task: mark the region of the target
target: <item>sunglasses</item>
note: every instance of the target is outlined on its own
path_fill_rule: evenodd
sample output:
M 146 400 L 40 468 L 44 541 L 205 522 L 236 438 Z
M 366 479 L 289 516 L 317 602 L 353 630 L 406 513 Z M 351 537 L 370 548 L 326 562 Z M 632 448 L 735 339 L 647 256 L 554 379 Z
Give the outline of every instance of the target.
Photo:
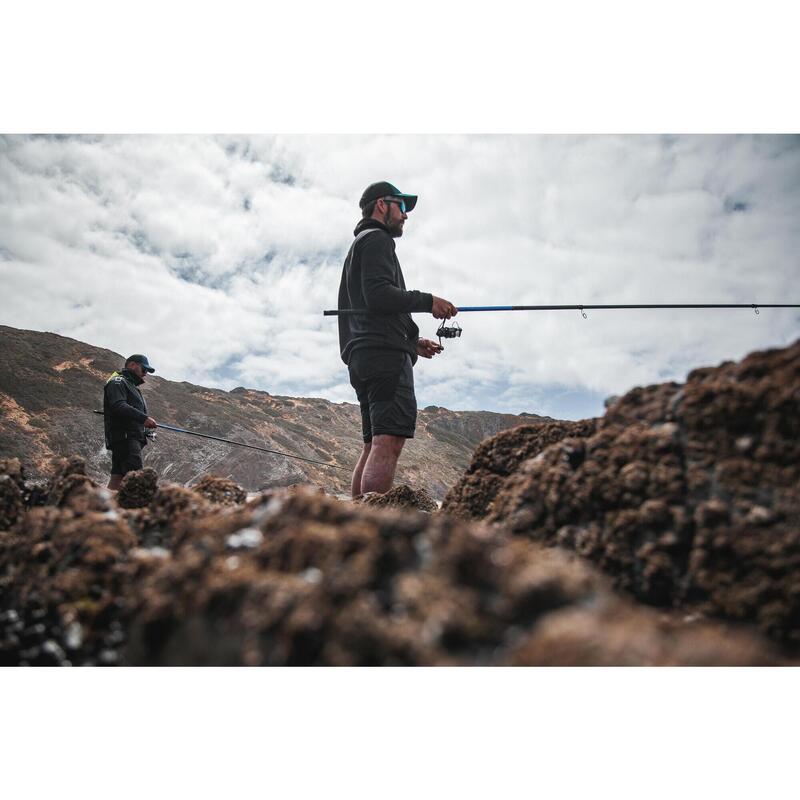
M 387 203 L 393 203 L 398 204 L 402 213 L 406 213 L 406 205 L 404 200 L 396 198 L 388 197 L 383 199 Z

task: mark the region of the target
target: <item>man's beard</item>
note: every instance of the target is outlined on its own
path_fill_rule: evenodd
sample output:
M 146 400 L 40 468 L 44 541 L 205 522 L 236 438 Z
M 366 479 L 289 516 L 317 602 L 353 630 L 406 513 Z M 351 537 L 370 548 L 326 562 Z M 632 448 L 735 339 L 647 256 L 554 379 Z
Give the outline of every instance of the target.
M 398 221 L 392 225 L 389 221 L 390 215 L 390 211 L 387 211 L 384 215 L 383 223 L 393 238 L 397 238 L 403 236 L 403 220 Z

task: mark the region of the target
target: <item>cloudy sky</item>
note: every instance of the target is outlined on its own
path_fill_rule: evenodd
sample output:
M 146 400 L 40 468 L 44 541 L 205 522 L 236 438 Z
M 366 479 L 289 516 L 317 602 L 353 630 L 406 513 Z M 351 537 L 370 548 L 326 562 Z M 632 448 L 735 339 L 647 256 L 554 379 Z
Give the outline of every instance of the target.
M 800 302 L 797 277 L 800 244 L 800 137 L 785 136 L 175 136 L 34 137 L 0 136 L 0 323 L 58 333 L 124 353 L 145 352 L 163 377 L 229 389 L 240 385 L 281 394 L 354 401 L 338 350 L 336 321 L 320 312 L 335 307 L 342 262 L 359 217 L 358 198 L 368 182 L 385 179 L 421 198 L 396 246 L 408 287 L 432 292 L 460 305 L 526 304 Z M 433 361 L 420 360 L 415 372 L 419 404 L 579 418 L 602 413 L 604 398 L 641 384 L 683 379 L 691 368 L 741 357 L 754 349 L 785 345 L 800 337 L 800 315 L 796 310 L 674 311 L 574 312 L 463 314 L 458 319 L 465 333 Z M 416 316 L 423 335 L 433 338 L 437 324 L 429 315 Z

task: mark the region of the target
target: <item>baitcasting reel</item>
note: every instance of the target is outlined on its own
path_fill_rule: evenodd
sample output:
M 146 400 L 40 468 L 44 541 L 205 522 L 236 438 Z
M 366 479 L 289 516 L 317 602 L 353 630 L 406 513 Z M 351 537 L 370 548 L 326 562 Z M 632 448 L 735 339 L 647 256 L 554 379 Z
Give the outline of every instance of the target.
M 460 338 L 462 331 L 462 329 L 458 323 L 454 322 L 453 326 L 447 327 L 446 322 L 442 322 L 436 333 L 436 334 L 439 339 L 439 345 L 443 348 L 442 341 L 443 337 L 449 339 L 453 338 Z

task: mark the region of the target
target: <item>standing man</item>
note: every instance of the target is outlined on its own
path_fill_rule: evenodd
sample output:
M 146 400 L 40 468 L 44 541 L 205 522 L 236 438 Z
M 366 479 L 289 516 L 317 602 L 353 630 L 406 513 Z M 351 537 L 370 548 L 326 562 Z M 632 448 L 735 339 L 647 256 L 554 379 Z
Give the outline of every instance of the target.
M 385 493 L 391 488 L 399 456 L 406 440 L 414 436 L 417 411 L 412 368 L 419 355 L 429 359 L 443 349 L 431 340 L 419 338 L 419 330 L 409 312 L 431 312 L 436 319 L 449 319 L 457 314 L 457 308 L 447 300 L 417 290 L 407 291 L 395 248 L 395 239 L 402 236 L 404 223 L 417 202 L 417 196 L 402 193 L 389 182 L 378 182 L 367 187 L 360 200 L 362 218 L 354 230 L 355 239 L 345 259 L 338 297 L 338 308 L 364 309 L 364 313 L 338 316 L 341 358 L 348 366 L 351 384 L 355 389 L 361 409 L 364 447 L 352 477 L 351 492 L 353 497 L 369 492 Z
M 118 489 L 124 475 L 130 471 L 143 469 L 141 450 L 147 443 L 146 429 L 156 429 L 157 422 L 148 415 L 146 403 L 138 387 L 144 383 L 147 374 L 156 371 L 150 365 L 146 355 L 136 354 L 129 357 L 121 371 L 112 373 L 104 388 L 104 416 L 106 448 L 112 450 L 112 468 L 108 488 L 114 490 Z

